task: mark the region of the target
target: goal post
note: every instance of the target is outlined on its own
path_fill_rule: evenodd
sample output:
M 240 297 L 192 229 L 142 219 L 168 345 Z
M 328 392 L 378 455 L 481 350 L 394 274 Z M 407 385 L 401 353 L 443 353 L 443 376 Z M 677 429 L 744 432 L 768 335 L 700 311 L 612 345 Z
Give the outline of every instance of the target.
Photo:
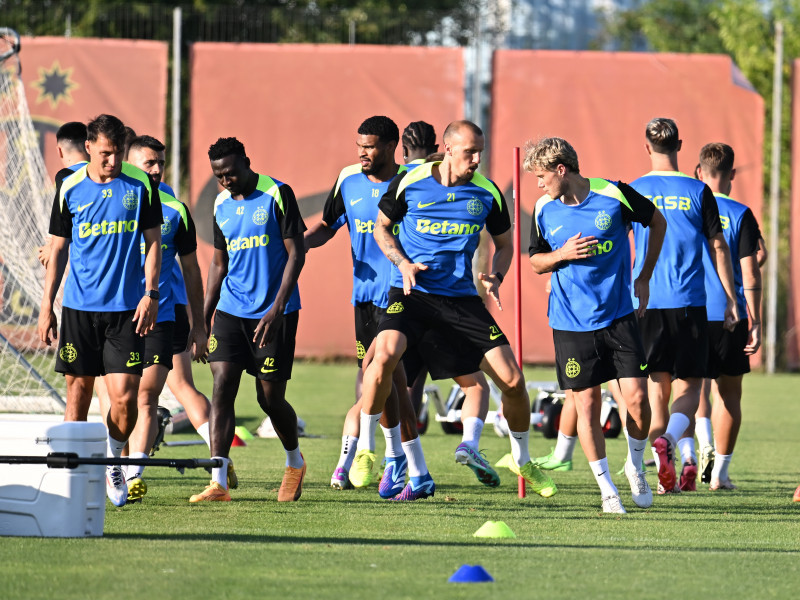
M 0 412 L 43 412 L 60 413 L 64 411 L 65 384 L 63 376 L 53 372 L 54 350 L 38 341 L 37 328 L 39 308 L 43 292 L 45 270 L 38 262 L 37 251 L 46 239 L 54 187 L 47 173 L 29 111 L 20 74 L 19 58 L 20 38 L 12 29 L 0 28 L 0 379 Z

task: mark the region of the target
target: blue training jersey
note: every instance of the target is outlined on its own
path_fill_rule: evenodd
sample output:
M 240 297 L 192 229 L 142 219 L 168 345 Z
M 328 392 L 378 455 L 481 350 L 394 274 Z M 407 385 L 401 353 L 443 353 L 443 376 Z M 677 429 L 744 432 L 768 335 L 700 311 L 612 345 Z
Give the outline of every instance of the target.
M 162 205 L 163 221 L 161 228 L 161 246 L 162 258 L 159 282 L 159 303 L 157 323 L 175 321 L 175 304 L 187 303 L 185 285 L 179 263 L 178 257 L 195 252 L 197 247 L 195 227 L 187 207 L 176 199 L 169 186 L 162 184 L 158 188 Z M 145 245 L 142 241 L 142 264 L 145 259 Z
M 579 233 L 581 237 L 594 236 L 597 240 L 594 255 L 583 259 L 561 262 L 552 274 L 548 310 L 550 328 L 565 331 L 594 331 L 608 326 L 615 320 L 634 312 L 631 297 L 630 248 L 628 241 L 628 224 L 635 221 L 647 227 L 655 211 L 653 204 L 625 184 L 591 178 L 589 195 L 578 205 L 569 205 L 545 195 L 537 201 L 531 227 L 530 256 L 560 249 L 570 238 Z
M 704 282 L 703 249 L 709 239 L 722 232 L 715 198 L 710 189 L 702 182 L 677 171 L 663 172 L 653 171 L 637 179 L 630 184 L 636 191 L 647 198 L 662 212 L 668 224 L 663 245 L 650 282 L 650 296 L 648 308 L 657 309 L 681 308 L 706 305 L 706 295 Z M 635 257 L 633 269 L 634 280 L 641 273 L 650 232 L 640 225 L 634 224 Z M 638 307 L 638 299 L 633 298 L 634 305 Z
M 175 297 L 174 304 L 188 305 L 188 298 L 183 277 L 183 273 L 180 266 L 180 262 L 176 259 L 173 264 L 172 277 L 170 281 L 171 285 L 171 289 Z M 177 198 L 177 196 L 171 187 L 162 181 L 159 185 L 159 189 L 161 196 L 165 193 L 173 198 Z M 195 227 L 191 217 L 191 213 L 187 212 L 188 219 L 193 229 Z M 195 250 L 196 248 L 196 232 L 195 235 Z M 162 273 L 164 268 L 162 261 Z
M 743 285 L 741 259 L 756 254 L 761 233 L 752 211 L 746 206 L 721 193 L 715 193 L 724 237 L 730 249 L 739 319 L 747 319 L 747 307 Z M 703 256 L 705 272 L 705 284 L 707 296 L 707 312 L 709 321 L 724 321 L 727 298 L 724 289 L 712 262 L 709 248 L 706 244 Z
M 238 317 L 258 319 L 264 316 L 271 308 L 281 284 L 288 256 L 283 240 L 302 234 L 306 228 L 301 216 L 293 190 L 286 184 L 260 173 L 256 191 L 241 200 L 234 200 L 227 190 L 218 195 L 214 205 L 214 247 L 228 254 L 228 271 L 222 283 L 217 309 Z M 298 287 L 294 287 L 285 309 L 285 315 L 301 308 Z
M 70 270 L 65 284 L 63 306 L 83 311 L 116 312 L 135 309 L 144 294 L 143 270 L 140 255 L 141 232 L 161 225 L 162 211 L 157 189 L 153 188 L 147 175 L 139 168 L 124 162 L 120 173 L 115 179 L 99 184 L 88 177 L 87 164 L 82 164 L 60 182 L 51 215 L 50 234 L 70 239 Z
M 365 302 L 370 302 L 382 308 L 388 307 L 388 291 L 392 265 L 384 255 L 373 236 L 374 227 L 378 212 L 378 202 L 388 188 L 391 180 L 384 182 L 373 182 L 363 173 L 360 163 L 342 169 L 329 195 L 323 211 L 323 221 L 332 229 L 337 230 L 346 224 L 349 230 L 353 265 L 353 289 L 351 299 L 353 305 Z M 406 167 L 400 166 L 397 172 L 403 172 Z
M 394 179 L 379 205 L 380 210 L 392 221 L 400 224 L 398 238 L 405 253 L 412 261 L 424 264 L 429 269 L 416 273 L 416 291 L 454 297 L 478 295 L 473 281 L 472 260 L 484 224 L 491 235 L 499 235 L 511 228 L 508 208 L 498 187 L 482 175 L 476 172 L 469 183 L 459 186 L 443 186 L 433 175 L 433 168 L 440 162 L 428 162 Z M 398 268 L 392 264 L 391 286 L 402 288 L 402 276 Z

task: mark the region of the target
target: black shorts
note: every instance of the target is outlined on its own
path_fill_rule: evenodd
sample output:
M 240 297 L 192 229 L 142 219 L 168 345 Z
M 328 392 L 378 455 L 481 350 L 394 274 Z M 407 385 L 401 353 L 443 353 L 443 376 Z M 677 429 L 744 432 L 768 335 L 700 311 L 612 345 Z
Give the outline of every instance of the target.
M 706 369 L 708 361 L 708 326 L 705 306 L 674 309 L 648 309 L 639 324 L 650 373 L 667 372 L 675 378 L 685 379 L 706 377 Z
M 164 321 L 166 322 L 157 323 L 154 328 L 145 338 L 144 366 L 146 368 L 153 365 L 160 365 L 165 367 L 170 371 L 173 367 L 173 363 L 172 359 L 173 351 L 173 335 L 175 322 L 171 321 Z
M 409 350 L 418 347 L 427 335 L 434 335 L 434 351 L 429 352 L 424 343 L 420 351 L 433 376 L 450 368 L 453 360 L 471 370 L 459 374 L 474 373 L 474 358 L 478 356 L 482 359 L 489 350 L 509 343 L 479 296 L 453 297 L 425 293 L 414 290 L 408 295 L 404 295 L 403 290 L 392 287 L 389 292 L 389 305 L 378 331 L 393 330 L 399 331 L 406 336 Z M 436 354 L 435 347 L 451 351 L 444 354 Z
M 749 319 L 741 319 L 736 325 L 732 332 L 723 327 L 723 321 L 708 321 L 709 345 L 708 372 L 708 378 L 717 379 L 720 375 L 739 376 L 750 372 L 749 356 L 744 353 L 744 348 L 747 344 L 749 332 Z
M 358 362 L 358 366 L 362 368 L 362 363 L 367 350 L 370 346 L 377 335 L 378 330 L 378 326 L 386 310 L 370 302 L 364 302 L 354 305 L 354 312 L 356 343 L 356 354 Z
M 559 385 L 562 389 L 576 389 L 593 387 L 614 379 L 638 377 L 646 377 L 649 371 L 638 327 L 634 312 L 613 321 L 609 326 L 595 331 L 579 332 L 553 330 L 557 374 Z
M 451 379 L 457 377 L 474 373 L 480 370 L 480 364 L 484 356 L 483 352 L 469 344 L 466 339 L 455 333 L 448 337 L 436 329 L 425 334 L 422 339 L 415 347 L 407 349 L 403 357 L 403 363 L 410 386 L 423 370 L 427 370 L 433 380 Z M 452 341 L 461 338 L 458 342 Z
M 294 357 L 296 333 L 298 324 L 299 310 L 284 315 L 272 341 L 261 349 L 253 340 L 255 331 L 260 319 L 248 319 L 234 316 L 218 310 L 215 314 L 214 322 L 209 340 L 209 362 L 230 362 L 243 366 L 248 373 L 261 380 L 268 381 L 285 381 L 291 378 Z
M 84 311 L 64 307 L 62 311 L 59 345 L 55 368 L 57 372 L 79 376 L 100 376 L 109 373 L 142 374 L 145 348 L 145 338 L 136 333 L 136 325 L 132 320 L 135 311 L 105 312 Z
M 173 355 L 181 354 L 186 351 L 189 337 L 190 327 L 186 304 L 175 304 L 175 315 L 172 350 Z

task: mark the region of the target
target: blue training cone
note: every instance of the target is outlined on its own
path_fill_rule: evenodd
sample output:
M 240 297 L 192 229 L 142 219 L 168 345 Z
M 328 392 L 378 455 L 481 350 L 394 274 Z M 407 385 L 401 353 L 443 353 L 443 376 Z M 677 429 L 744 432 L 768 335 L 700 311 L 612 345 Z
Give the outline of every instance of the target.
M 471 583 L 494 582 L 494 578 L 487 572 L 483 566 L 479 565 L 463 565 L 449 578 L 448 582 L 455 583 Z

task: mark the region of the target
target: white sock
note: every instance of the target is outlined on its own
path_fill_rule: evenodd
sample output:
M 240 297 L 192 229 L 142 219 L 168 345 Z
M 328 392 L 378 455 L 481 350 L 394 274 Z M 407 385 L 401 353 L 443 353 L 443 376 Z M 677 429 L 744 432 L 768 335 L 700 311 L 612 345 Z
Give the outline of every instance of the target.
M 401 444 L 401 437 L 400 424 L 391 428 L 386 428 L 381 425 L 386 444 L 385 456 L 388 458 L 395 458 L 403 455 L 403 448 Z
M 422 447 L 420 438 L 418 437 L 413 440 L 406 442 L 402 442 L 402 448 L 408 460 L 408 472 L 410 477 L 418 477 L 427 474 L 428 470 Z
M 121 441 L 112 438 L 109 433 L 107 440 L 107 457 L 120 457 L 122 452 L 124 448 L 127 443 L 127 440 Z
M 336 468 L 342 468 L 349 471 L 353 461 L 356 452 L 358 437 L 354 436 L 346 435 L 342 437 L 342 445 L 339 460 Z
M 529 446 L 529 430 L 521 432 L 516 432 L 509 430 L 509 436 L 510 440 L 512 457 L 517 465 L 520 467 L 526 464 L 530 461 Z
M 726 455 L 716 454 L 711 476 L 711 480 L 716 480 L 721 482 L 726 481 L 729 479 L 728 469 L 732 458 L 732 454 Z
M 681 457 L 682 464 L 685 464 L 691 460 L 695 464 L 697 464 L 697 459 L 694 441 L 694 437 L 684 437 L 678 440 L 678 447 Z
M 304 461 L 298 445 L 298 447 L 292 450 L 285 450 L 286 456 L 286 466 L 298 469 L 302 468 Z
M 126 479 L 128 480 L 137 478 L 142 476 L 143 471 L 145 467 L 142 465 L 129 465 L 126 469 Z M 148 454 L 141 452 L 136 453 L 132 453 L 128 456 L 132 459 L 148 459 Z
M 678 440 L 682 438 L 686 430 L 690 423 L 690 419 L 685 415 L 676 411 L 670 415 L 667 428 L 664 436 L 675 446 Z
M 357 450 L 367 450 L 371 452 L 375 452 L 375 432 L 381 416 L 381 412 L 375 415 L 369 415 L 362 410 L 360 413 L 360 435 L 358 439 L 357 446 Z
M 209 425 L 208 421 L 201 425 L 197 428 L 197 432 L 202 438 L 209 447 L 210 449 L 210 440 Z
M 462 443 L 466 444 L 476 451 L 479 449 L 480 436 L 481 436 L 484 425 L 484 421 L 477 417 L 468 417 L 462 420 L 463 428 Z
M 608 462 L 606 457 L 599 460 L 588 463 L 593 473 L 600 488 L 601 494 L 603 498 L 615 495 L 619 495 L 617 489 L 613 483 L 608 467 Z
M 213 480 L 225 489 L 228 489 L 227 480 L 227 476 L 228 466 L 230 459 L 226 457 L 214 456 L 213 459 L 221 459 L 223 462 L 221 467 L 213 467 L 211 476 Z
M 712 430 L 710 418 L 696 418 L 695 432 L 698 442 L 698 446 L 701 448 L 708 446 L 713 446 L 712 437 Z
M 558 433 L 556 445 L 553 454 L 553 459 L 562 462 L 572 461 L 574 449 L 578 439 L 577 436 L 568 436 L 559 431 Z
M 637 471 L 641 471 L 643 467 L 644 454 L 647 443 L 647 438 L 640 440 L 635 439 L 628 435 L 626 429 L 626 435 L 628 446 L 628 461 L 635 467 Z

